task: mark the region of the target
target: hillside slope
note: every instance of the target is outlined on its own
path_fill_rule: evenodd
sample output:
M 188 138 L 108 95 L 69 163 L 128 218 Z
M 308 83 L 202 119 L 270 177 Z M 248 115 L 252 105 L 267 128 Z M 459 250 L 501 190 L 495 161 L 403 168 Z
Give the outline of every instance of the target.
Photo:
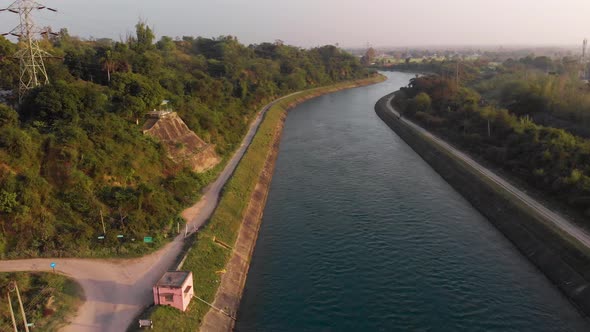
M 163 144 L 167 152 L 167 156 L 177 164 L 186 165 L 193 171 L 198 172 L 202 172 L 212 168 L 221 161 L 215 150 L 214 146 L 205 142 L 192 131 L 187 126 L 182 119 L 178 116 L 176 112 L 166 111 L 164 112 L 150 112 L 147 117 L 147 121 L 143 125 L 143 133 L 155 138 Z
M 41 41 L 41 46 L 64 61 L 48 61 L 47 68 L 52 83 L 30 91 L 18 108 L 0 104 L 0 258 L 82 256 L 87 257 L 136 256 L 155 249 L 168 241 L 185 222 L 177 213 L 197 199 L 202 189 L 216 177 L 216 168 L 200 174 L 195 172 L 196 167 L 175 162 L 167 156 L 174 150 L 181 159 L 196 154 L 192 147 L 204 148 L 207 163 L 213 164 L 214 154 L 226 159 L 237 148 L 258 108 L 276 96 L 302 89 L 367 76 L 355 57 L 333 46 L 326 46 L 307 50 L 280 44 L 242 45 L 232 36 L 209 39 L 188 37 L 176 40 L 166 36 L 154 43 L 154 34 L 148 26 L 140 22 L 136 27 L 137 35 L 122 42 L 106 40 L 88 41 L 73 37 L 63 30 L 56 36 Z M 165 98 L 176 111 L 189 130 L 203 140 L 181 134 L 180 141 L 161 142 L 143 133 L 138 123 L 148 111 L 159 105 Z M 18 79 L 17 63 L 6 61 L 18 46 L 0 36 L 1 75 L 0 90 L 15 88 Z M 144 237 L 150 237 L 152 242 L 143 242 Z

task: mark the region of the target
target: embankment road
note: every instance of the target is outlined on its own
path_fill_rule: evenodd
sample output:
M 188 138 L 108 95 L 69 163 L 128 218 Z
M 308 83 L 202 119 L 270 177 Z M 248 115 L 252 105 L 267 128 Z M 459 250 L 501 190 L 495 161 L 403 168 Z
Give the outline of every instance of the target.
M 401 121 L 426 137 L 443 149 L 471 167 L 482 175 L 508 192 L 518 199 L 524 204 L 535 211 L 572 239 L 587 248 L 590 248 L 590 234 L 586 231 L 557 213 L 550 210 L 533 198 L 521 190 L 517 188 L 487 168 L 483 166 L 464 153 L 458 150 L 443 140 L 434 135 L 420 126 L 409 120 L 401 117 L 399 113 L 394 109 L 391 102 L 394 97 L 393 93 L 387 97 L 386 101 L 387 111 L 398 118 Z
M 459 193 L 487 218 L 532 263 L 586 316 L 590 316 L 590 236 L 584 229 L 544 206 L 525 192 L 517 188 L 464 153 L 407 119 L 402 118 L 391 104 L 393 94 L 380 98 L 375 107 L 378 116 L 390 127 Z

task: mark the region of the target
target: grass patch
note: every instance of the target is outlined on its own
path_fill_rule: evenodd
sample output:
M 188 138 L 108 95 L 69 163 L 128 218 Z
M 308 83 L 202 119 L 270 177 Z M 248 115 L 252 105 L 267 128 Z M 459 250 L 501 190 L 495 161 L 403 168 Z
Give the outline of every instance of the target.
M 6 291 L 11 280 L 17 282 L 28 322 L 34 324 L 33 330 L 44 331 L 56 331 L 67 323 L 68 318 L 74 315 L 83 298 L 83 292 L 80 286 L 72 280 L 61 275 L 52 273 L 17 273 L 0 273 L 0 283 L 2 298 L 0 302 L 0 327 L 5 327 L 12 332 L 12 324 L 8 302 L 6 296 Z M 23 322 L 18 303 L 16 292 L 10 292 L 13 309 L 19 331 L 24 331 Z
M 218 206 L 207 225 L 198 233 L 197 238 L 184 264 L 183 269 L 192 271 L 194 276 L 194 288 L 195 294 L 209 302 L 213 302 L 222 276 L 217 271 L 223 270 L 233 252 L 213 243 L 213 237 L 227 244 L 234 244 L 247 206 L 251 195 L 262 171 L 270 149 L 275 141 L 276 128 L 288 109 L 301 102 L 320 95 L 344 89 L 384 81 L 384 77 L 379 75 L 367 79 L 348 82 L 307 90 L 283 99 L 272 106 L 266 114 L 252 142 L 231 178 L 225 186 L 223 194 Z M 193 300 L 187 311 L 183 313 L 173 308 L 160 306 L 151 308 L 142 315 L 154 321 L 154 331 L 192 332 L 198 329 L 209 307 L 198 300 Z M 135 320 L 129 329 L 134 332 Z

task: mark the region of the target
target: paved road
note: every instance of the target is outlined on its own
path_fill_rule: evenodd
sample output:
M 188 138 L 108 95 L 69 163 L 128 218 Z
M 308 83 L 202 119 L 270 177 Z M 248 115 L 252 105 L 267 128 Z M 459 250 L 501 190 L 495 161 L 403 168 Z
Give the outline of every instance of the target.
M 67 332 L 110 332 L 125 331 L 133 319 L 147 306 L 153 303 L 152 286 L 171 266 L 182 250 L 184 234 L 181 234 L 161 249 L 149 255 L 135 259 L 33 259 L 0 261 L 0 272 L 29 271 L 51 271 L 50 262 L 56 262 L 56 271 L 76 280 L 84 290 L 85 300 L 72 322 L 61 330 Z M 240 146 L 217 179 L 205 189 L 202 198 L 193 206 L 183 211 L 182 215 L 187 221 L 191 233 L 203 225 L 211 215 L 217 205 L 221 190 L 235 169 L 253 138 L 265 113 L 278 99 L 263 108 L 252 123 Z
M 550 210 L 524 192 L 515 187 L 491 171 L 475 161 L 467 155 L 426 130 L 405 118 L 400 119 L 405 123 L 429 138 L 441 147 L 445 149 L 472 167 L 484 176 L 514 195 L 521 201 L 544 217 L 549 222 L 553 223 L 554 225 L 584 246 L 590 249 L 590 234 L 580 227 L 557 213 Z M 390 96 L 387 101 L 388 110 L 395 115 L 399 117 L 399 113 L 392 108 L 391 101 L 395 96 Z

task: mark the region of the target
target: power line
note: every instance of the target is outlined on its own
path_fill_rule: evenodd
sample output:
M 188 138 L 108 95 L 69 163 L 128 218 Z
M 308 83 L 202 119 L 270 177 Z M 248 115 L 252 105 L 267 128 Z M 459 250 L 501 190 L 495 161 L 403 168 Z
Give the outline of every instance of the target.
M 35 292 L 37 293 L 35 296 L 28 300 L 28 303 L 25 307 L 25 305 L 20 298 L 20 293 L 16 293 L 19 298 L 19 303 L 21 311 L 21 315 L 24 315 L 22 319 L 26 319 L 26 313 L 31 314 L 35 306 L 41 303 L 41 301 L 51 296 L 56 287 L 59 282 L 60 281 L 54 280 Z M 7 293 L 9 304 L 11 301 L 10 296 L 10 292 L 18 291 L 16 281 L 12 281 L 9 286 L 9 292 Z M 6 329 L 2 328 L 1 327 L 0 332 L 8 332 Z M 12 305 L 10 305 L 11 313 L 13 317 L 15 315 L 12 311 Z M 15 322 L 12 324 L 16 324 Z
M 40 303 L 41 300 L 47 298 L 47 293 L 51 294 L 51 290 L 56 288 L 51 285 L 46 285 L 43 289 L 39 290 L 37 295 L 31 299 L 30 298 L 29 302 L 25 308 L 25 312 L 29 312 L 30 313 L 35 306 Z
M 19 98 L 21 101 L 25 93 L 32 88 L 49 83 L 49 79 L 45 67 L 43 59 L 51 56 L 49 53 L 41 49 L 36 38 L 38 35 L 45 36 L 52 33 L 47 29 L 40 29 L 35 24 L 32 15 L 33 10 L 48 10 L 54 12 L 58 11 L 31 0 L 17 0 L 8 7 L 0 10 L 18 14 L 20 20 L 20 24 L 9 32 L 1 35 L 11 35 L 19 38 L 20 49 L 13 56 L 19 59 L 20 65 Z
M 54 280 L 52 281 L 48 281 L 48 283 L 39 290 L 36 291 L 37 293 L 34 297 L 30 299 L 25 311 L 29 312 L 43 297 L 47 297 L 47 293 L 51 294 L 51 291 L 57 289 L 57 285 L 59 284 L 59 280 Z
M 75 20 L 75 23 L 72 24 L 72 28 L 77 27 L 79 29 L 73 29 L 68 28 L 68 30 L 76 36 L 80 33 L 88 35 L 88 37 L 93 37 L 91 33 L 100 33 L 104 35 L 96 38 L 107 38 L 115 40 L 115 38 L 107 37 L 113 33 L 103 28 L 109 24 L 105 21 L 93 16 L 89 16 L 78 13 L 74 14 L 67 11 L 69 10 L 61 10 L 60 8 L 59 15 L 69 19 Z M 81 36 L 77 36 L 81 39 L 86 39 L 88 38 Z M 45 19 L 45 15 L 40 18 Z M 81 32 L 75 30 L 81 30 Z

